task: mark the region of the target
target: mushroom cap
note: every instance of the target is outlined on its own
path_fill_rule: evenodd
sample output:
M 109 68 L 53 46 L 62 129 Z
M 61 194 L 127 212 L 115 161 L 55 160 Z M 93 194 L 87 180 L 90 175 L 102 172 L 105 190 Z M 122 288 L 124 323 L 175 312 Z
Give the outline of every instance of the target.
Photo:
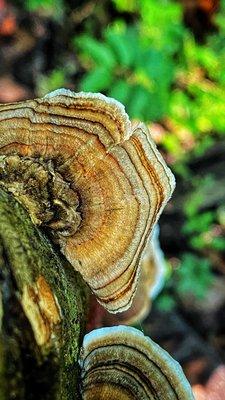
M 169 354 L 149 338 L 144 336 L 143 333 L 134 328 L 125 326 L 118 326 L 116 327 L 96 329 L 85 336 L 80 360 L 81 372 L 81 384 L 82 398 L 85 400 L 129 400 L 133 399 L 144 400 L 148 399 L 161 400 L 194 400 L 190 385 L 186 379 L 180 366 Z
M 66 183 L 79 199 L 78 209 L 80 216 L 79 226 L 67 236 L 57 233 L 57 239 L 62 252 L 89 285 L 101 304 L 111 312 L 120 312 L 126 310 L 130 305 L 136 289 L 141 256 L 148 238 L 175 186 L 174 178 L 157 149 L 146 127 L 142 124 L 132 125 L 123 107 L 120 103 L 101 94 L 83 93 L 74 93 L 68 90 L 61 89 L 47 95 L 44 98 L 17 103 L 0 105 L 0 155 L 14 155 L 46 162 L 53 161 L 56 172 Z

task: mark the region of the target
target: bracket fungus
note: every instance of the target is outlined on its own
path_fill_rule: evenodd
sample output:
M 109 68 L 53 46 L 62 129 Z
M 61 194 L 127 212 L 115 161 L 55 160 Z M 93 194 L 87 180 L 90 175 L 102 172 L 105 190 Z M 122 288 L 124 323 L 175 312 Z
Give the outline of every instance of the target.
M 143 333 L 134 328 L 124 326 L 96 329 L 85 336 L 80 360 L 81 372 L 81 386 L 82 398 L 85 400 L 118 400 L 116 399 L 127 400 L 136 399 L 141 400 L 152 399 L 157 400 L 194 400 L 190 385 L 185 377 L 181 367 L 169 354 L 149 338 L 145 337 Z
M 174 189 L 174 178 L 157 149 L 146 127 L 142 124 L 132 125 L 122 105 L 118 102 L 100 94 L 84 93 L 74 93 L 68 90 L 61 89 L 47 95 L 43 98 L 16 103 L 0 105 L 0 184 L 14 195 L 17 200 L 27 209 L 33 222 L 46 228 L 59 245 L 62 252 L 89 285 L 101 304 L 111 312 L 120 312 L 126 310 L 131 304 L 137 283 L 141 256 L 151 232 Z

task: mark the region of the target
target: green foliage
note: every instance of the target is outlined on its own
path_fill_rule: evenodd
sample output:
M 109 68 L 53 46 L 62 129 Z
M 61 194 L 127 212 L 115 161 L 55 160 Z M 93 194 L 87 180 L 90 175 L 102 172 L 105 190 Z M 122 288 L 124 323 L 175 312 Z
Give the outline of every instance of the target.
M 212 268 L 211 264 L 209 260 L 203 257 L 198 256 L 190 252 L 186 253 L 182 254 L 179 264 L 171 276 L 173 278 L 167 280 L 165 287 L 163 291 L 156 300 L 156 307 L 165 312 L 169 312 L 175 308 L 177 304 L 177 299 L 182 298 L 187 298 L 188 295 L 201 300 L 204 299 L 206 295 L 214 280 L 214 276 L 212 272 Z
M 175 298 L 170 294 L 165 291 L 165 292 L 162 293 L 156 301 L 156 307 L 162 311 L 166 312 L 170 312 L 171 311 L 175 308 L 176 304 Z
M 170 112 L 170 118 L 176 127 L 179 127 L 178 131 L 184 129 L 191 134 L 193 141 L 193 147 L 196 155 L 200 155 L 209 147 L 213 144 L 214 140 L 212 133 L 223 136 L 225 131 L 225 79 L 224 66 L 225 56 L 224 33 L 222 39 L 219 35 L 215 35 L 209 38 L 206 45 L 201 45 L 196 42 L 190 32 L 185 32 L 182 51 L 180 53 L 179 61 L 176 72 L 176 80 L 179 86 L 171 93 Z M 218 48 L 218 40 L 220 43 L 220 51 Z
M 64 4 L 63 0 L 26 0 L 23 2 L 24 6 L 29 12 L 40 11 L 44 14 L 49 15 L 55 18 L 56 19 L 61 19 L 63 15 L 64 9 Z
M 202 233 L 207 231 L 212 223 L 214 222 L 214 213 L 210 211 L 208 212 L 203 212 L 199 214 L 197 214 L 193 217 L 187 220 L 186 224 L 184 225 L 183 232 L 187 234 L 198 233 Z
M 185 253 L 182 257 L 180 267 L 175 271 L 174 278 L 176 282 L 176 290 L 179 295 L 186 295 L 190 294 L 195 296 L 199 298 L 204 298 L 207 292 L 213 281 L 213 277 L 209 260 L 195 255 L 191 253 Z
M 218 225 L 218 217 L 217 210 L 209 211 L 202 211 L 202 206 L 209 192 L 213 192 L 214 188 L 214 181 L 212 176 L 206 176 L 202 179 L 203 178 L 194 180 L 194 186 L 193 190 L 188 197 L 187 201 L 184 205 L 184 213 L 186 216 L 186 220 L 183 227 L 183 233 L 186 235 L 190 245 L 194 249 L 200 250 L 207 249 L 213 249 L 219 251 L 225 251 L 225 239 L 221 235 L 220 229 L 215 229 Z
M 131 12 L 140 14 L 140 25 L 141 33 L 145 42 L 149 45 L 149 41 L 152 48 L 164 50 L 167 54 L 173 54 L 179 47 L 181 43 L 180 42 L 184 28 L 182 21 L 182 9 L 180 5 L 173 1 L 169 0 L 136 0 L 125 2 L 122 0 L 114 0 L 116 7 L 121 11 Z
M 150 120 L 158 120 L 164 116 L 168 108 L 168 103 L 170 86 L 172 82 L 173 70 L 174 66 L 172 62 L 168 63 L 162 51 L 154 49 L 149 50 L 141 41 L 140 31 L 134 27 L 130 28 L 119 26 L 110 27 L 105 33 L 103 43 L 86 36 L 82 36 L 75 40 L 75 44 L 82 50 L 82 58 L 84 65 L 88 65 L 89 71 L 85 76 L 81 82 L 80 89 L 88 91 L 102 91 L 122 102 L 126 104 L 128 112 L 133 118 L 139 118 L 146 121 Z
M 79 51 L 79 58 L 86 72 L 80 83 L 80 89 L 91 91 L 100 91 L 119 100 L 124 103 L 130 116 L 147 122 L 152 121 L 164 121 L 168 127 L 168 134 L 164 135 L 162 143 L 165 148 L 176 160 L 187 160 L 187 152 L 193 151 L 197 155 L 203 154 L 214 142 L 215 134 L 224 136 L 225 128 L 225 38 L 224 19 L 222 11 L 218 14 L 217 20 L 220 28 L 220 33 L 209 37 L 205 45 L 198 44 L 191 33 L 184 26 L 182 19 L 182 9 L 180 4 L 171 0 L 136 0 L 128 1 L 114 0 L 113 3 L 119 12 L 127 12 L 139 17 L 137 22 L 127 25 L 123 20 L 118 20 L 102 32 L 102 39 L 97 39 L 86 34 L 79 37 L 74 40 L 75 49 Z
M 177 4 L 160 2 L 160 6 L 153 1 L 141 1 L 123 4 L 119 2 L 115 2 L 120 10 L 124 9 L 127 4 L 128 10 L 134 12 L 140 9 L 141 19 L 139 24 L 128 26 L 123 21 L 117 21 L 103 32 L 103 40 L 98 40 L 86 35 L 82 35 L 74 40 L 75 48 L 80 49 L 80 60 L 87 71 L 80 85 L 80 90 L 95 91 L 102 91 L 108 95 L 114 97 L 125 104 L 130 117 L 141 119 L 145 121 L 159 121 L 169 112 L 170 89 L 174 79 L 175 69 L 175 61 L 173 57 L 181 43 L 183 27 L 181 20 L 181 9 Z M 175 24 L 171 24 L 170 18 L 175 19 Z M 153 23 L 157 19 L 157 24 Z
M 203 203 L 209 195 L 209 193 L 215 190 L 214 185 L 215 185 L 215 181 L 213 176 L 209 174 L 206 175 L 202 177 L 196 176 L 197 177 L 192 177 L 191 176 L 192 180 L 190 188 L 191 189 L 184 205 L 184 212 L 186 216 L 190 218 L 195 216 L 199 211 L 200 210 Z
M 55 0 L 25 0 L 26 7 L 31 11 L 33 11 L 41 7 L 46 8 L 46 9 L 54 7 Z

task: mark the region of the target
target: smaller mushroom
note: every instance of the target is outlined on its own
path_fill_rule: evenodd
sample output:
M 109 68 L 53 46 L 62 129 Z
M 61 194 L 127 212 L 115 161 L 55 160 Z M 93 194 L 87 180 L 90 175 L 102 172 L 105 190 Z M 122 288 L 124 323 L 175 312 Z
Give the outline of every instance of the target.
M 80 360 L 81 372 L 81 386 L 82 398 L 85 400 L 118 400 L 129 400 L 133 399 L 144 400 L 148 399 L 161 400 L 194 400 L 191 388 L 179 364 L 163 349 L 137 329 L 125 326 L 119 326 L 115 327 L 96 329 L 85 336 Z

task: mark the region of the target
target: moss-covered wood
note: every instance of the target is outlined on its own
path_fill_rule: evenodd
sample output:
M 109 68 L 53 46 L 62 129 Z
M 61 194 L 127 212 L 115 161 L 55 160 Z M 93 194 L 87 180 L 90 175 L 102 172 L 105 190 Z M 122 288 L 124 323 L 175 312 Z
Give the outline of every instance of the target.
M 88 291 L 79 275 L 61 255 L 44 233 L 35 227 L 26 211 L 10 194 L 0 188 L 0 238 L 3 249 L 1 267 L 1 282 L 3 311 L 0 344 L 1 359 L 0 364 L 0 400 L 22 399 L 27 400 L 51 400 L 70 400 L 79 399 L 79 377 L 78 356 L 84 330 L 86 315 Z M 10 375 L 12 364 L 16 365 L 16 371 Z M 15 398 L 15 390 L 19 391 Z

